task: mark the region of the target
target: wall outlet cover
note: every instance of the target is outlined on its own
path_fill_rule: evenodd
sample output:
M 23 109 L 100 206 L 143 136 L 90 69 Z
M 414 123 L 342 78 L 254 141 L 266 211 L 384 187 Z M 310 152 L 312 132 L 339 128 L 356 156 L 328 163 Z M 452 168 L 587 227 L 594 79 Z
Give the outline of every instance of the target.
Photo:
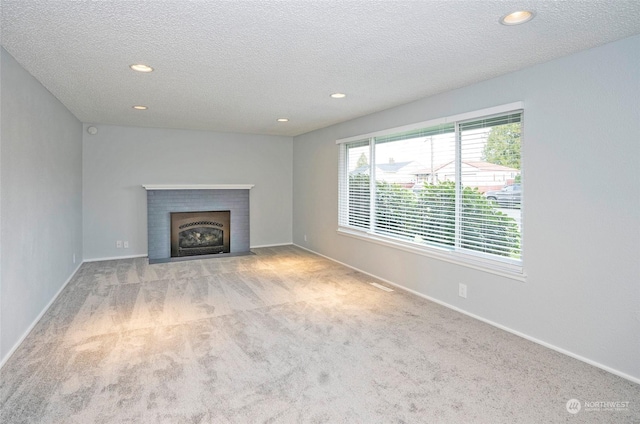
M 467 286 L 464 284 L 460 283 L 459 286 L 459 296 L 463 298 L 467 298 Z

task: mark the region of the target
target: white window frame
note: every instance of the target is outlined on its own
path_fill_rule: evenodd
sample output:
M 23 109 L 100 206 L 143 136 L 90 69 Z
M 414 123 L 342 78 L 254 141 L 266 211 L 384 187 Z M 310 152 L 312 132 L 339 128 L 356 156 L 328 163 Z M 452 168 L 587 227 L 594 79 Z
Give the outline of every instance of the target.
M 382 235 L 371 231 L 341 225 L 339 219 L 337 232 L 341 235 L 351 237 L 456 264 L 525 282 L 526 276 L 524 269 L 524 248 L 523 237 L 525 201 L 524 197 L 521 206 L 521 237 L 520 248 L 521 256 L 520 260 L 505 258 L 491 258 L 484 254 L 467 249 L 463 250 L 438 246 L 417 244 Z M 458 134 L 458 124 L 464 121 L 472 120 L 494 115 L 520 111 L 524 113 L 524 102 L 515 102 L 507 104 L 412 124 L 336 140 L 336 144 L 340 145 L 340 154 L 339 183 L 338 216 L 340 217 L 340 209 L 344 209 L 342 203 L 342 194 L 346 192 L 348 197 L 348 175 L 347 162 L 343 156 L 346 151 L 345 145 L 351 142 L 369 140 L 370 156 L 370 163 L 374 163 L 375 145 L 374 138 L 398 133 L 454 123 L 456 128 L 456 138 Z M 460 173 L 460 152 L 456 151 L 456 175 Z M 371 179 L 375 182 L 375 166 L 371 166 Z M 459 205 L 456 205 L 456 220 L 460 219 L 458 211 Z M 373 220 L 375 214 L 373 204 L 370 209 Z M 371 202 L 375 201 L 375 193 L 371 192 Z M 460 241 L 457 234 L 455 239 L 457 245 Z M 521 130 L 524 135 L 524 121 L 521 126 Z M 460 143 L 456 142 L 456 149 L 460 149 Z M 456 221 L 456 231 L 457 233 L 460 227 Z M 521 173 L 524 181 L 524 170 L 522 166 Z M 460 201 L 457 195 L 456 204 Z M 460 181 L 460 174 L 456 180 Z

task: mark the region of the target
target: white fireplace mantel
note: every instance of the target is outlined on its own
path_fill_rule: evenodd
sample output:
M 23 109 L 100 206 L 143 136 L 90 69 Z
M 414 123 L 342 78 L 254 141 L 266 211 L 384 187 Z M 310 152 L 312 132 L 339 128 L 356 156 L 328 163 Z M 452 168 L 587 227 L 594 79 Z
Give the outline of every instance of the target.
M 141 185 L 147 190 L 210 190 L 214 189 L 219 190 L 235 190 L 250 189 L 254 187 L 254 184 L 172 184 L 145 184 Z

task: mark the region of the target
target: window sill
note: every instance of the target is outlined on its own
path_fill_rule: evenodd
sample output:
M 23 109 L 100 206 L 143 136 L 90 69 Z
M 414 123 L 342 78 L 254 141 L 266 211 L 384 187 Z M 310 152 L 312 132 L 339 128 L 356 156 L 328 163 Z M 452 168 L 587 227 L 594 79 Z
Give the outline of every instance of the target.
M 410 243 L 381 236 L 341 227 L 336 230 L 339 235 L 350 237 L 412 253 L 444 261 L 515 280 L 525 282 L 526 278 L 522 267 L 488 259 L 476 257 L 471 254 L 467 254 L 443 248 L 428 246 L 420 246 Z

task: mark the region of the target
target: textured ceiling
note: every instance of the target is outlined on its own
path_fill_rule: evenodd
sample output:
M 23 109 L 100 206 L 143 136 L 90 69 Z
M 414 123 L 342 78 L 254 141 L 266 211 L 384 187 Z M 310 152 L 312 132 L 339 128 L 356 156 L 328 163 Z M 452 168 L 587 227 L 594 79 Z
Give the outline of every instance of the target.
M 588 48 L 640 33 L 640 0 L 588 1 L 376 1 L 372 0 L 310 1 L 100 1 L 2 1 L 2 45 L 80 120 L 87 123 L 194 129 L 292 136 L 493 77 Z M 504 26 L 497 23 L 500 16 L 520 8 L 536 10 L 536 18 L 523 26 Z M 156 68 L 152 74 L 131 72 L 129 64 L 144 63 Z M 340 100 L 330 99 L 329 94 L 339 91 L 349 96 Z M 137 103 L 149 106 L 146 112 L 131 109 Z M 276 123 L 281 116 L 291 119 L 289 123 Z

